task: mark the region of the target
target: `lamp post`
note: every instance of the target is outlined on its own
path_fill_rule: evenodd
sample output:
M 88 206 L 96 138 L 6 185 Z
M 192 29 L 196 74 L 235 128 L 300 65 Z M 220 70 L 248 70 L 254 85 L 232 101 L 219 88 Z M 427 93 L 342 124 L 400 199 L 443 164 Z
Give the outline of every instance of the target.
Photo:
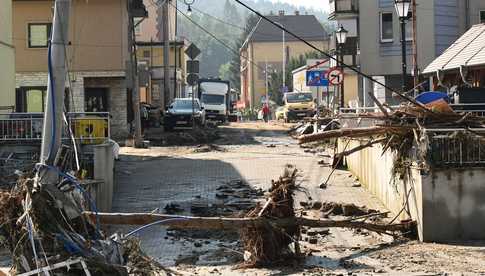
M 192 14 L 192 10 L 191 6 L 194 2 L 196 0 L 184 0 L 184 2 L 188 7 L 187 12 L 187 16 L 189 16 L 189 18 Z
M 395 0 L 395 8 L 400 20 L 401 30 L 402 64 L 402 92 L 406 91 L 407 68 L 406 57 L 406 20 L 408 19 L 409 9 L 411 4 L 411 0 Z
M 338 53 L 340 57 L 340 68 L 342 72 L 342 75 L 344 75 L 344 65 L 343 67 L 344 61 L 344 53 L 343 51 L 345 43 L 346 43 L 348 31 L 341 25 L 335 33 L 338 49 Z M 344 81 L 343 79 L 341 83 L 340 100 L 340 108 L 343 108 L 345 103 L 344 96 Z

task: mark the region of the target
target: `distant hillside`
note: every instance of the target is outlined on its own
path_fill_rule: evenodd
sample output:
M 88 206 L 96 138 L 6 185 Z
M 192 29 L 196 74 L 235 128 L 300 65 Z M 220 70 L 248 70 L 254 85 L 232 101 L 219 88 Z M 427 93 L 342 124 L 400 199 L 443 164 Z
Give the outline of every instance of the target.
M 195 0 L 193 7 L 192 19 L 224 42 L 234 50 L 239 50 L 237 42 L 241 35 L 246 24 L 246 20 L 250 14 L 250 12 L 233 0 Z M 220 72 L 221 66 L 227 64 L 235 53 L 222 45 L 188 20 L 182 15 L 178 15 L 178 35 L 185 37 L 196 44 L 202 51 L 200 58 L 201 70 L 201 75 L 205 77 L 215 77 L 220 76 Z M 332 27 L 327 20 L 328 14 L 322 12 L 304 8 L 284 3 L 273 3 L 267 0 L 248 0 L 247 2 L 254 8 L 264 14 L 268 14 L 272 13 L 277 14 L 279 10 L 284 10 L 286 14 L 293 14 L 297 10 L 302 14 L 313 14 L 321 21 L 323 26 L 330 32 Z M 186 11 L 186 6 L 182 0 L 178 0 L 179 10 Z

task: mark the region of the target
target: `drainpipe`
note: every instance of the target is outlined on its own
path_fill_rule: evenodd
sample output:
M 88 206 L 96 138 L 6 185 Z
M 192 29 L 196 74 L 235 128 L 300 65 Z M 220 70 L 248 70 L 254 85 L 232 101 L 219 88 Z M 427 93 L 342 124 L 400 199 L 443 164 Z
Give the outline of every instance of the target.
M 470 27 L 470 0 L 465 0 L 465 28 L 467 31 Z

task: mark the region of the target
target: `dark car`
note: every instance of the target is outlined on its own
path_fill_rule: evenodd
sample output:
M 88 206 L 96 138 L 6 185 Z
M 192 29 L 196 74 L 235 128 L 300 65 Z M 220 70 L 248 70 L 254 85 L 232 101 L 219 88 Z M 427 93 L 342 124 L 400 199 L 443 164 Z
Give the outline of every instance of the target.
M 205 125 L 205 111 L 203 107 L 202 108 L 198 99 L 184 98 L 176 98 L 169 107 L 166 108 L 166 112 L 164 118 L 164 124 L 165 130 L 171 131 L 176 127 L 192 127 L 194 120 L 197 125 Z

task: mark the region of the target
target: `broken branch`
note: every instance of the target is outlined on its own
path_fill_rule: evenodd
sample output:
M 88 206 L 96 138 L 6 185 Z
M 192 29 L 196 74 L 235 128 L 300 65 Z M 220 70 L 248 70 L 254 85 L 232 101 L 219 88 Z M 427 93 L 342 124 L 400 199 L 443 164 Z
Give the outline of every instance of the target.
M 325 140 L 333 138 L 345 137 L 350 138 L 355 138 L 376 135 L 381 135 L 391 133 L 405 133 L 411 128 L 404 126 L 373 126 L 375 127 L 352 128 L 335 130 L 327 131 L 320 133 L 305 135 L 303 135 L 298 138 L 299 144 L 303 144 L 312 142 Z

